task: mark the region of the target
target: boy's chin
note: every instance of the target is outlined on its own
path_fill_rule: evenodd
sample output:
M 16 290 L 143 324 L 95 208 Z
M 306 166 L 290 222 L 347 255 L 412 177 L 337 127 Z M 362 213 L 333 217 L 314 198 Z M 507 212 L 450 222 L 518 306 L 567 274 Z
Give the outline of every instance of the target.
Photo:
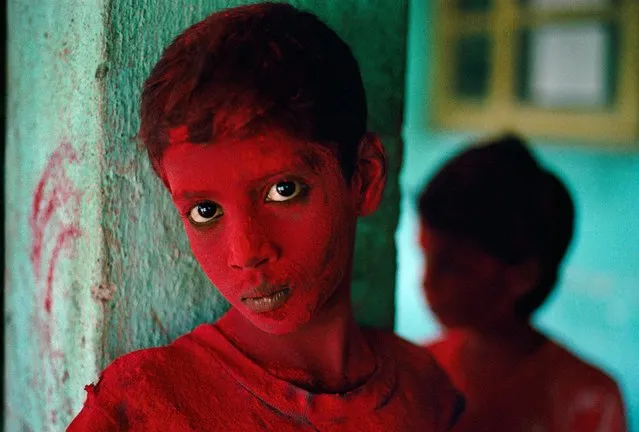
M 433 314 L 434 314 L 436 319 L 441 326 L 447 329 L 464 328 L 468 327 L 472 327 L 474 323 L 470 321 L 462 314 L 457 313 L 450 311 L 432 310 Z
M 436 315 L 437 320 L 441 326 L 448 330 L 466 330 L 480 332 L 494 332 L 509 326 L 510 322 L 505 322 L 495 318 L 479 318 L 473 317 L 473 319 L 466 316 L 456 316 L 451 314 L 442 316 L 443 315 Z
M 274 335 L 283 335 L 293 333 L 303 327 L 310 321 L 311 315 L 307 313 L 303 314 L 305 316 L 296 316 L 299 314 L 291 314 L 284 310 L 285 308 L 281 311 L 278 310 L 267 313 L 254 313 L 249 311 L 245 312 L 246 318 L 257 328 L 267 333 Z

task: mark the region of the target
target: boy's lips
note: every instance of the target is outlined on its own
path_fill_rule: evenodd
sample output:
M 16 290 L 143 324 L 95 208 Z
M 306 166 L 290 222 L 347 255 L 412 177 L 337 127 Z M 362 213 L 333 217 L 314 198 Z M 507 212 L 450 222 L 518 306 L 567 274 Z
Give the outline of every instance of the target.
M 263 284 L 256 288 L 243 294 L 240 298 L 243 304 L 252 312 L 259 313 L 267 312 L 278 308 L 285 304 L 291 295 L 291 290 L 285 285 L 271 285 Z

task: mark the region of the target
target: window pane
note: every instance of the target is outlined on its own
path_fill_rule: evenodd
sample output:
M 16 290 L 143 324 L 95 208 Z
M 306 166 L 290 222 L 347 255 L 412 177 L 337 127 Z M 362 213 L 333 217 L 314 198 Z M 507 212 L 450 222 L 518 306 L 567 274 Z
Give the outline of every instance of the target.
M 486 12 L 490 10 L 492 6 L 492 0 L 457 0 L 457 6 L 460 12 Z
M 617 67 L 616 32 L 614 27 L 595 22 L 568 25 L 550 24 L 520 33 L 519 65 L 517 89 L 519 98 L 539 106 L 549 107 L 588 108 L 605 106 L 613 101 Z
M 544 10 L 578 10 L 600 8 L 617 5 L 618 0 L 520 0 L 521 5 Z
M 454 90 L 457 97 L 468 99 L 485 98 L 488 92 L 488 88 L 490 68 L 490 43 L 488 35 L 484 34 L 471 35 L 463 36 L 458 39 L 455 48 L 455 85 Z

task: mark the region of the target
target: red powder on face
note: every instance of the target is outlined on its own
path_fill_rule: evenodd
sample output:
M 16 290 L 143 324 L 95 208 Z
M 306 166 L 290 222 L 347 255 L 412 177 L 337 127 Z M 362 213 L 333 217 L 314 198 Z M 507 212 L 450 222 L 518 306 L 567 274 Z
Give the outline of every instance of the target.
M 349 189 L 336 157 L 327 149 L 317 144 L 305 143 L 279 133 L 235 142 L 222 142 L 206 146 L 184 143 L 174 144 L 164 155 L 163 164 L 174 201 L 182 216 L 193 253 L 210 279 L 231 304 L 259 328 L 272 333 L 286 333 L 309 321 L 339 284 L 350 266 L 356 216 Z M 188 217 L 198 205 L 208 205 L 220 215 L 206 224 L 197 225 Z M 262 311 L 262 304 L 271 300 L 259 298 L 280 290 L 286 298 L 281 306 L 271 310 Z M 278 184 L 284 194 L 277 192 Z

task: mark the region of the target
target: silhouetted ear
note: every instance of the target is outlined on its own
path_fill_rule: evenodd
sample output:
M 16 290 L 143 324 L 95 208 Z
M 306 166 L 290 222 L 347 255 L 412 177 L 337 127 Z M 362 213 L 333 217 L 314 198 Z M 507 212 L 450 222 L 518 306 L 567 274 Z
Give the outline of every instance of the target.
M 428 250 L 429 238 L 429 232 L 423 221 L 420 220 L 419 227 L 419 236 L 418 238 L 420 247 L 424 251 Z
M 386 152 L 380 139 L 374 133 L 367 133 L 362 138 L 359 144 L 356 166 L 351 181 L 351 187 L 355 197 L 357 208 L 356 208 L 358 216 L 365 216 L 374 212 L 378 207 L 382 199 L 387 177 L 387 165 Z
M 508 270 L 508 283 L 511 292 L 511 296 L 515 299 L 519 299 L 530 292 L 537 287 L 541 277 L 541 266 L 537 260 L 529 259 L 521 263 L 511 266 Z

